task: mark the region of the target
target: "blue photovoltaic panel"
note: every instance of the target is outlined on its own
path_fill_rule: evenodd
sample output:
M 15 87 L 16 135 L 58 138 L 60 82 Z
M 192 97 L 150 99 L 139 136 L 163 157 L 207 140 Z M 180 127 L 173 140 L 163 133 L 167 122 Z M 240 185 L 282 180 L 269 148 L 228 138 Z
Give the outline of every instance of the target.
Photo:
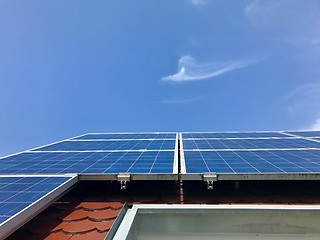
M 130 173 L 159 173 L 172 174 L 174 166 L 174 151 L 136 151 L 134 152 L 27 152 L 0 159 L 0 174 L 6 174 L 10 173 L 19 174 L 48 174 L 71 173 L 109 174 Z
M 248 151 L 184 151 L 186 170 L 187 173 L 204 173 L 208 172 L 217 173 L 237 173 L 241 174 L 246 173 L 320 173 L 320 150 L 272 150 L 268 151 L 266 150 Z
M 43 197 L 63 184 L 70 180 L 72 177 L 0 177 L 0 227 L 5 224 L 5 221 L 11 218 L 20 212 L 36 202 Z
M 198 174 L 206 173 L 229 174 L 233 175 L 242 174 L 291 174 L 295 173 L 312 174 L 316 173 L 320 175 L 320 141 L 317 141 L 317 136 L 319 132 L 309 131 L 298 132 L 289 132 L 296 137 L 276 132 L 228 133 L 182 133 L 182 141 L 183 149 L 182 158 L 184 161 L 182 164 L 183 173 Z M 313 137 L 313 139 L 308 139 L 308 137 Z
M 96 134 L 86 134 L 86 135 L 74 138 L 75 139 L 81 139 L 90 140 L 99 139 L 175 139 L 176 137 L 176 133 L 98 133 Z
M 293 134 L 298 136 L 307 137 L 320 137 L 320 131 L 290 131 L 286 133 Z
M 184 150 L 193 149 L 282 149 L 291 148 L 289 149 L 296 148 L 320 148 L 320 142 L 317 142 L 301 138 L 285 138 L 283 139 L 232 139 L 212 140 L 208 139 L 204 140 L 183 140 L 183 146 Z
M 126 140 L 96 141 L 65 141 L 51 145 L 34 149 L 32 151 L 99 151 L 103 150 L 107 151 L 120 150 L 175 150 L 175 139 L 169 140 Z
M 204 133 L 183 133 L 182 135 L 184 139 L 193 138 L 262 138 L 281 137 L 285 137 L 287 136 L 278 132 L 233 132 L 235 133 L 229 132 L 206 132 Z

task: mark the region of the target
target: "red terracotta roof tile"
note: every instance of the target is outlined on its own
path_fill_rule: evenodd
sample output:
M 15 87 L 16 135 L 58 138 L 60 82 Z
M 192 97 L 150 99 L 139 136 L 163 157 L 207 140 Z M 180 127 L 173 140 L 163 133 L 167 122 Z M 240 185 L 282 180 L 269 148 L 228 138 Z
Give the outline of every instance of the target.
M 114 221 L 103 221 L 99 222 L 96 222 L 96 226 L 98 231 L 100 232 L 104 232 L 109 231 Z
M 92 240 L 90 239 L 95 240 L 104 240 L 107 234 L 107 232 L 102 233 L 95 231 L 93 231 L 86 234 L 74 235 L 69 239 L 72 240 Z
M 66 225 L 63 227 L 63 231 L 68 234 L 82 234 L 87 233 L 96 229 L 96 227 L 97 223 L 89 220 L 87 219 L 83 220 L 74 222 L 70 222 Z
M 88 211 L 86 211 L 82 209 L 77 209 L 79 210 L 76 210 L 72 212 L 68 215 L 63 218 L 63 221 L 69 222 L 72 221 L 77 221 L 85 219 L 88 217 Z
M 47 240 L 68 240 L 73 236 L 69 235 L 68 235 L 64 233 L 62 231 L 55 233 L 49 235 L 42 239 Z
M 106 210 L 100 210 L 91 212 L 87 212 L 87 214 L 90 220 L 96 221 L 107 220 L 115 219 L 118 215 L 120 211 L 121 210 L 104 209 Z

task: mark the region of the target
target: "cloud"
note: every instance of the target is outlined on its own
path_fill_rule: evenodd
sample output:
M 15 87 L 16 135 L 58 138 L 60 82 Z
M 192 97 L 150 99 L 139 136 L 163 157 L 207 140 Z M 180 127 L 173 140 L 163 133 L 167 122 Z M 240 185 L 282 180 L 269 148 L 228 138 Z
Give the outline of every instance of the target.
M 179 104 L 190 103 L 198 101 L 201 98 L 189 98 L 181 99 L 177 98 L 173 98 L 171 99 L 165 99 L 161 101 L 160 102 L 160 103 L 165 104 Z
M 190 81 L 194 81 L 207 79 L 215 77 L 237 69 L 243 68 L 257 63 L 259 59 L 251 59 L 235 60 L 223 62 L 215 62 L 199 63 L 192 57 L 187 55 L 180 58 L 178 66 L 178 72 L 175 74 L 167 76 L 162 78 L 162 80 L 169 81 L 179 82 Z
M 192 4 L 197 6 L 198 5 L 203 5 L 207 3 L 209 1 L 207 0 L 190 0 L 190 1 Z

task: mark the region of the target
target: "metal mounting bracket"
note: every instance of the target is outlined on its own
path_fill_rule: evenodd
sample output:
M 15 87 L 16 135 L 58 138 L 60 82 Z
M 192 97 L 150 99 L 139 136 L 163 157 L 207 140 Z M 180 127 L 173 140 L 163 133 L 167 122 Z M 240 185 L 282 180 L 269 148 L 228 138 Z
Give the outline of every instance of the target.
M 217 175 L 214 173 L 204 173 L 203 175 L 203 179 L 206 183 L 208 191 L 209 190 L 213 190 L 213 185 L 215 181 L 216 183 L 217 179 Z
M 131 178 L 130 174 L 126 173 L 122 173 L 118 175 L 117 178 L 117 179 L 120 183 L 120 189 L 123 190 L 127 189 L 128 183 L 131 179 Z

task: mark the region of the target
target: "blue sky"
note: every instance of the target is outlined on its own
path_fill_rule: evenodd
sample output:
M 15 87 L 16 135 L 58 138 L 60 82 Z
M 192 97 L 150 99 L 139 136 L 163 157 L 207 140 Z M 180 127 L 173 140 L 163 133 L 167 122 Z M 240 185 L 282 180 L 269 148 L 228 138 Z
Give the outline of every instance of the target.
M 320 1 L 314 0 L 303 1 L 283 0 L 228 0 L 224 1 L 212 0 L 134 0 L 56 1 L 40 0 L 36 1 L 0 0 L 0 103 L 1 113 L 0 156 L 8 154 L 89 132 L 174 131 L 235 131 L 260 130 L 320 129 Z

